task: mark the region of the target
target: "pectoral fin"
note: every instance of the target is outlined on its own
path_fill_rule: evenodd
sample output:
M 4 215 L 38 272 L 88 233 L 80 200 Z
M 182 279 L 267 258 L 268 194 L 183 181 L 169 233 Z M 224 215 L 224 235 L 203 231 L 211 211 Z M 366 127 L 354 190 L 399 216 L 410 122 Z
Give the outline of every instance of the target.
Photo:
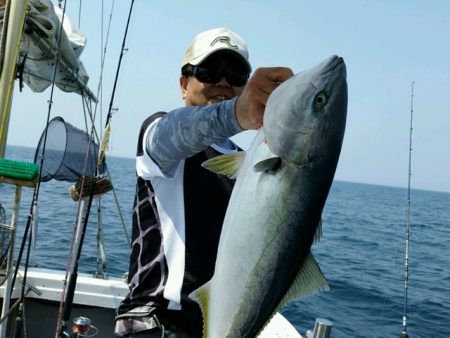
M 266 159 L 259 162 L 254 165 L 254 171 L 257 172 L 275 172 L 281 167 L 282 163 L 282 159 L 279 157 L 272 157 L 267 159 Z
M 202 163 L 203 167 L 215 173 L 221 174 L 226 176 L 232 179 L 236 178 L 240 169 L 245 158 L 245 151 L 242 151 L 234 153 L 221 155 L 210 159 Z

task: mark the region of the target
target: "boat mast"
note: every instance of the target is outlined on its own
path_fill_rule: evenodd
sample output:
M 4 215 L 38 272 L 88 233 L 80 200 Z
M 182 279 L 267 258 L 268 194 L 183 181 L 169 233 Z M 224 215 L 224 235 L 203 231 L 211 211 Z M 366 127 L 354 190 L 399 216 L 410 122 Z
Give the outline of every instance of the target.
M 2 63 L 0 66 L 0 158 L 4 157 L 6 148 L 9 120 L 16 70 L 16 66 L 19 55 L 25 19 L 25 14 L 28 7 L 29 0 L 16 0 L 12 1 L 7 1 L 6 7 L 9 14 L 4 20 L 4 25 L 8 25 L 2 31 L 6 34 L 1 38 L 4 43 L 4 54 L 0 59 Z
M 406 224 L 405 247 L 404 270 L 404 305 L 402 323 L 402 331 L 399 338 L 409 338 L 406 328 L 407 324 L 407 301 L 408 289 L 409 267 L 409 249 L 410 227 L 410 220 L 411 198 L 411 168 L 412 142 L 413 120 L 413 114 L 414 110 L 413 106 L 414 100 L 414 80 L 411 84 L 411 93 L 410 116 L 410 122 L 409 145 L 409 154 L 408 177 L 407 197 L 406 214 Z

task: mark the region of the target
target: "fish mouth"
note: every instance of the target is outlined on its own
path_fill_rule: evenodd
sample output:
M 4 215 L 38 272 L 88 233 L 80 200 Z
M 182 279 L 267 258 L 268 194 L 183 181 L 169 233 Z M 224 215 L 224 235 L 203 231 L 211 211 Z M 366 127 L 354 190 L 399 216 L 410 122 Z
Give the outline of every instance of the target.
M 343 57 L 335 55 L 333 55 L 326 60 L 320 65 L 317 67 L 323 67 L 321 66 L 326 65 L 323 69 L 322 73 L 323 77 L 327 77 L 326 76 L 331 73 L 334 73 L 342 75 L 346 78 L 346 66 Z
M 312 69 L 308 70 L 306 74 L 310 73 L 317 74 L 315 80 L 311 81 L 311 85 L 316 89 L 322 88 L 323 83 L 332 83 L 335 79 L 339 78 L 346 79 L 346 66 L 343 58 L 337 55 L 333 55 Z M 316 71 L 320 68 L 320 72 Z
M 332 69 L 336 72 L 341 73 L 346 79 L 346 66 L 343 58 L 339 56 L 334 56 L 337 57 L 333 61 L 330 67 Z

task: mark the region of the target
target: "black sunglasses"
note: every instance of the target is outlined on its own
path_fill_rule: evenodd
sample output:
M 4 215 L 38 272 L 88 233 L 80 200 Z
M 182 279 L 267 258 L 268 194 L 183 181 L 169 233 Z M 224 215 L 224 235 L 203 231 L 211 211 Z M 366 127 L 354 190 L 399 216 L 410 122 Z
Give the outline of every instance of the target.
M 229 84 L 233 86 L 241 86 L 245 85 L 249 77 L 248 73 L 239 72 L 231 68 L 208 68 L 199 66 L 195 66 L 189 65 L 189 67 L 184 68 L 182 71 L 182 75 L 187 76 L 195 76 L 200 82 L 207 83 L 217 83 L 224 77 Z

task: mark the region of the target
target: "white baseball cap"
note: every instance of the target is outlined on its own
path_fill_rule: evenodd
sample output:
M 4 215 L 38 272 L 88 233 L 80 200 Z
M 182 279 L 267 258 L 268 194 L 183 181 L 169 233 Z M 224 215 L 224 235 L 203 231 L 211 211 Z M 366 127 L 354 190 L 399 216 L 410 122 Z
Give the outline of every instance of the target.
M 182 67 L 187 64 L 198 65 L 204 61 L 209 56 L 213 53 L 222 50 L 233 52 L 239 57 L 240 57 L 247 67 L 250 74 L 251 70 L 251 66 L 249 62 L 249 55 L 246 43 L 243 38 L 226 28 L 217 28 L 209 30 L 200 33 L 193 39 L 186 51 L 183 60 Z

